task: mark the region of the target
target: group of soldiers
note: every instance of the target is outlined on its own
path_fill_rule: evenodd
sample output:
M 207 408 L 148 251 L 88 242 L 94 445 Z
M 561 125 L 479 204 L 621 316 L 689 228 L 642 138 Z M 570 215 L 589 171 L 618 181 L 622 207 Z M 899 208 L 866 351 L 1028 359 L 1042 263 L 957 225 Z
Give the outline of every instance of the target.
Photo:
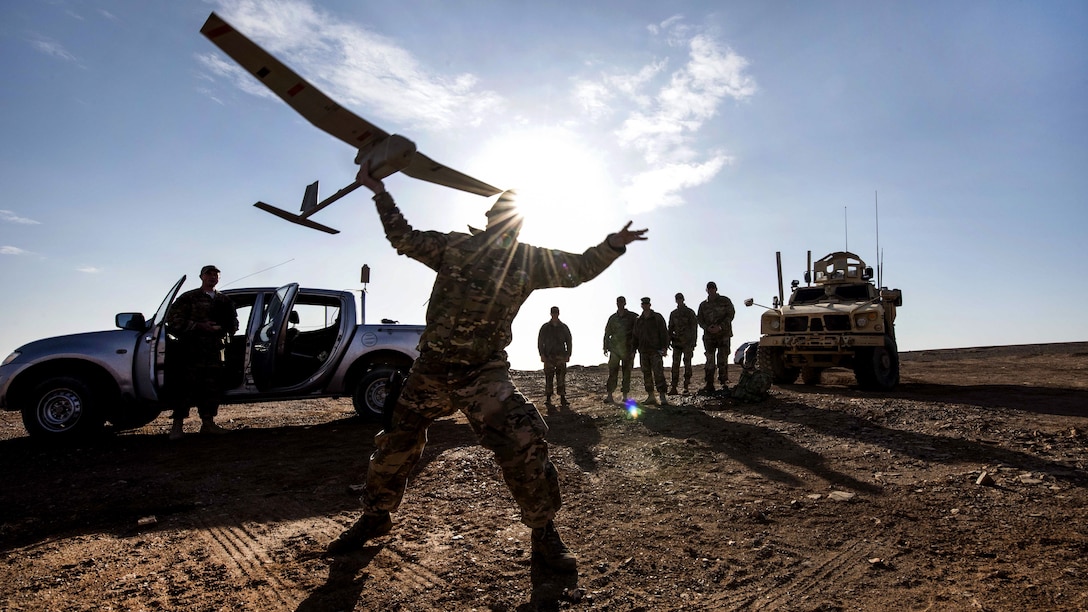
M 620 389 L 625 404 L 630 397 L 630 381 L 635 353 L 639 356 L 647 396 L 641 403 L 648 405 L 669 405 L 668 395 L 679 395 L 682 371 L 682 393 L 688 394 L 693 373 L 692 358 L 699 339 L 699 328 L 703 330 L 702 340 L 705 354 L 704 385 L 697 392 L 706 395 L 715 394 L 717 385 L 723 391 L 729 391 L 729 358 L 735 308 L 729 297 L 718 293 L 717 283 L 711 281 L 706 284 L 707 297 L 696 311 L 687 306 L 682 292 L 675 295 L 676 307 L 670 314 L 667 324 L 663 315 L 653 310 L 650 297 L 641 297 L 641 314 L 626 309 L 626 298 L 621 296 L 616 299 L 617 311 L 609 317 L 605 327 L 603 342 L 604 355 L 609 356 L 605 403 L 616 403 L 615 392 Z M 553 409 L 552 396 L 557 391 L 562 407 L 570 406 L 566 397 L 565 369 L 571 353 L 571 334 L 569 328 L 559 320 L 559 307 L 552 307 L 550 320 L 542 326 L 538 335 L 538 350 L 544 366 L 546 406 Z M 665 379 L 664 358 L 672 348 L 671 385 Z

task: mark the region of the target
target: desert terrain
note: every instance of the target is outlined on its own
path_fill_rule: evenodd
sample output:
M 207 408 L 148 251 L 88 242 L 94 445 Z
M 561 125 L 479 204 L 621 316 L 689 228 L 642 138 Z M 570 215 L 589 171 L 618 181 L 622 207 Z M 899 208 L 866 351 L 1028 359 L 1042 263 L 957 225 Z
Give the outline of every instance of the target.
M 559 469 L 566 504 L 556 521 L 568 545 L 580 555 L 578 575 L 554 574 L 530 562 L 529 538 L 497 469 L 460 416 L 437 422 L 390 534 L 350 557 L 322 559 L 321 549 L 357 517 L 357 494 L 379 426 L 356 419 L 348 399 L 223 406 L 219 421 L 232 433 L 167 441 L 168 415 L 144 427 L 69 447 L 42 446 L 27 438 L 18 413 L 0 413 L 0 609 L 11 611 L 149 610 L 196 611 L 695 610 L 1085 610 L 1088 601 L 1088 342 L 903 353 L 901 386 L 889 393 L 862 392 L 848 371 L 829 371 L 821 386 L 775 386 L 763 403 L 740 404 L 721 397 L 672 396 L 673 407 L 646 407 L 637 416 L 601 402 L 605 368 L 573 367 L 568 374 L 570 410 L 546 411 L 541 372 L 515 372 L 518 386 L 547 416 L 552 457 Z M 643 398 L 641 374 L 635 371 L 633 396 Z

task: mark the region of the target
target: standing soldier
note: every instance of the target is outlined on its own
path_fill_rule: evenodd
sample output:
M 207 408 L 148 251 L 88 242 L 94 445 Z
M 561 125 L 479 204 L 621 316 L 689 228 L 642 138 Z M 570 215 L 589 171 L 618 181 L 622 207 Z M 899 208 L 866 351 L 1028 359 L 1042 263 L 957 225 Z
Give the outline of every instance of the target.
M 732 323 L 735 313 L 734 306 L 728 297 L 718 294 L 716 283 L 712 281 L 707 283 L 706 289 L 708 298 L 700 304 L 697 317 L 698 323 L 704 330 L 703 340 L 706 360 L 704 368 L 705 374 L 705 386 L 702 390 L 703 393 L 710 393 L 715 391 L 714 383 L 715 369 L 718 369 L 718 381 L 723 389 L 728 389 L 728 362 L 730 351 L 730 339 L 732 335 Z
M 668 326 L 670 341 L 673 352 L 671 371 L 671 387 L 669 392 L 674 395 L 678 393 L 677 387 L 682 359 L 684 370 L 683 391 L 687 394 L 692 376 L 692 360 L 694 349 L 698 340 L 698 324 L 696 312 L 685 305 L 685 299 L 682 293 L 676 293 L 675 298 L 677 307 L 670 315 Z
M 666 393 L 667 386 L 664 375 L 663 364 L 663 357 L 667 353 L 669 338 L 667 326 L 662 315 L 652 310 L 650 297 L 643 297 L 641 301 L 642 313 L 636 320 L 633 335 L 635 348 L 639 353 L 645 388 L 649 396 L 643 403 L 656 406 L 654 388 L 659 392 L 661 405 L 668 405 Z
M 361 502 L 363 512 L 358 521 L 327 546 L 327 554 L 338 555 L 358 550 L 370 539 L 388 534 L 392 528 L 391 512 L 399 508 L 410 476 L 426 445 L 428 428 L 434 421 L 458 411 L 464 414 L 480 445 L 491 451 L 520 510 L 521 522 L 531 528 L 532 559 L 558 571 L 577 572 L 577 559 L 562 541 L 553 520 L 562 505 L 558 471 L 548 457 L 547 425 L 537 410 L 512 383 L 506 349 L 512 339 L 512 321 L 533 290 L 551 287 L 574 287 L 599 275 L 636 240 L 645 240 L 645 230 L 630 230 L 630 223 L 580 254 L 532 246 L 517 241 L 523 220 L 514 204 L 512 191 L 501 195 L 488 213 L 486 230 L 475 234 L 412 229 L 381 181 L 370 176 L 369 162 L 364 162 L 356 179 L 375 194 L 373 199 L 388 241 L 397 252 L 415 259 L 436 272 L 417 358 L 393 407 L 390 423 L 375 436 L 376 449 L 371 456 Z
M 628 399 L 630 388 L 630 382 L 634 352 L 632 341 L 632 334 L 637 314 L 627 310 L 625 297 L 620 296 L 616 298 L 617 310 L 607 321 L 604 336 L 604 354 L 609 356 L 609 372 L 606 386 L 608 395 L 605 401 L 610 404 L 616 402 L 613 395 L 617 387 L 618 378 L 622 368 L 622 384 L 621 388 L 624 402 Z
M 236 309 L 231 299 L 215 289 L 220 277 L 220 271 L 215 265 L 206 265 L 200 271 L 201 287 L 185 292 L 170 306 L 165 319 L 171 334 L 178 339 L 174 353 L 167 355 L 171 365 L 167 386 L 174 404 L 173 424 L 168 438 L 175 440 L 182 438 L 184 421 L 193 405 L 197 406 L 202 423 L 200 433 L 221 434 L 227 431 L 214 423 L 222 393 L 225 351 L 232 335 L 239 327 Z
M 565 394 L 566 388 L 565 381 L 566 367 L 572 351 L 572 338 L 570 330 L 566 324 L 559 320 L 559 309 L 556 305 L 550 308 L 551 319 L 540 327 L 538 335 L 538 349 L 544 369 L 545 383 L 546 406 L 552 409 L 553 379 L 555 380 L 555 391 L 559 393 L 561 407 L 569 408 L 569 404 Z

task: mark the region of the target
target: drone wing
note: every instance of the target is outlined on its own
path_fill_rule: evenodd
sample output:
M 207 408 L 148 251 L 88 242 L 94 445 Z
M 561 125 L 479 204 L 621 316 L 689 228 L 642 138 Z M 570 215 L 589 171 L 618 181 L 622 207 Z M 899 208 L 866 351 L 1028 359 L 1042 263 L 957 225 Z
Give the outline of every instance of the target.
M 424 155 L 414 151 L 414 145 L 402 137 L 394 136 L 391 140 L 389 134 L 339 105 L 230 25 L 213 12 L 200 30 L 206 37 L 315 126 L 359 150 L 360 154 L 356 161 L 361 164 L 364 157 L 370 160 L 372 169 L 381 167 L 387 160 L 386 150 L 398 139 L 411 145 L 411 151 L 403 150 L 403 155 L 409 158 L 406 166 L 399 165 L 394 169 L 387 169 L 384 177 L 398 169 L 410 177 L 484 196 L 496 195 L 502 190 L 438 163 Z
M 490 196 L 500 193 L 502 190 L 438 163 L 418 151 L 413 157 L 408 166 L 400 171 L 414 178 L 438 184 L 482 196 Z
M 361 148 L 389 136 L 386 132 L 342 107 L 223 20 L 213 12 L 201 29 L 202 34 L 300 114 L 318 128 L 356 148 Z

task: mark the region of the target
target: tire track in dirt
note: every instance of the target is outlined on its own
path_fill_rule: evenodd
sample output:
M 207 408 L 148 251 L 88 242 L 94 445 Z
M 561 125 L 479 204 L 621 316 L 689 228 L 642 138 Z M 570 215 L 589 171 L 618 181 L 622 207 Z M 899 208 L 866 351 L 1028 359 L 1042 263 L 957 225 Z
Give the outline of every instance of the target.
M 870 571 L 869 559 L 872 555 L 873 543 L 863 540 L 851 540 L 835 551 L 813 558 L 798 557 L 795 567 L 803 568 L 788 579 L 769 588 L 755 592 L 748 588 L 740 593 L 711 598 L 708 602 L 710 609 L 789 609 L 804 601 L 814 604 L 819 602 L 809 598 L 826 590 L 828 585 L 857 584 L 860 577 Z M 813 560 L 812 565 L 806 565 L 806 560 Z
M 248 522 L 238 526 L 231 525 L 230 521 L 214 520 L 201 520 L 202 526 L 198 533 L 209 545 L 210 560 L 222 564 L 230 574 L 241 578 L 242 585 L 268 602 L 270 608 L 290 609 L 298 605 L 299 601 L 286 595 L 297 590 L 297 585 L 285 583 L 280 576 L 282 567 L 272 559 L 268 552 L 271 538 L 264 534 L 261 525 Z M 217 515 L 216 519 L 227 518 Z M 251 529 L 254 525 L 258 530 Z

